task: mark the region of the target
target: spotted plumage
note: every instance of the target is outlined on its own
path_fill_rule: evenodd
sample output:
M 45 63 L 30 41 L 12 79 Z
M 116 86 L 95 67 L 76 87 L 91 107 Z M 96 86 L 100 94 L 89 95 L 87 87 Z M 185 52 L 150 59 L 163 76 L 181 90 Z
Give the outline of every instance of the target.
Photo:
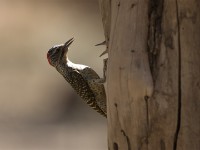
M 73 41 L 73 39 L 71 39 L 64 44 L 63 44 L 52 47 L 48 52 L 47 55 L 48 60 L 51 65 L 57 69 L 57 70 L 65 79 L 72 87 L 76 92 L 88 105 L 94 109 L 99 113 L 106 117 L 107 116 L 106 105 L 106 97 L 105 90 L 103 85 L 96 82 L 96 80 L 100 79 L 100 78 L 96 72 L 91 68 L 87 66 L 79 64 L 75 64 L 70 61 L 67 57 L 68 48 L 69 46 Z

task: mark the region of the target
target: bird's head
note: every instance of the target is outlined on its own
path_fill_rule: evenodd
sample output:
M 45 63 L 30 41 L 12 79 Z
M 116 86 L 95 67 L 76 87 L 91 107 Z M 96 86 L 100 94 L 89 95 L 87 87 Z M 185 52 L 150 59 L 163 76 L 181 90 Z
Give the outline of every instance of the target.
M 64 44 L 56 45 L 54 46 L 50 49 L 49 50 L 47 53 L 47 57 L 49 64 L 53 66 L 54 67 L 55 67 L 59 64 L 63 62 L 61 61 L 66 61 L 66 55 L 68 51 L 69 47 L 72 43 L 74 41 L 72 37 L 70 40 L 69 40 Z

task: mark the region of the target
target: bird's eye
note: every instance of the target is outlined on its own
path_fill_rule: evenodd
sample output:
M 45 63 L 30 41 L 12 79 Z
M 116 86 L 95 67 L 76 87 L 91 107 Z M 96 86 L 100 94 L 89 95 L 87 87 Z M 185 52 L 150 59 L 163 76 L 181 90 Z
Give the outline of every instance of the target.
M 50 56 L 55 55 L 56 51 L 56 49 L 52 48 L 48 51 L 47 55 Z

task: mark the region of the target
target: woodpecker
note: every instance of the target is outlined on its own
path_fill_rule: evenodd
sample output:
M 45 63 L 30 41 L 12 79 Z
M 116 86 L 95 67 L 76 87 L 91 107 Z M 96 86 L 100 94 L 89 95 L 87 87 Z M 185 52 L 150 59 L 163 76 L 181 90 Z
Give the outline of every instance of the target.
M 81 98 L 91 107 L 104 116 L 107 117 L 106 102 L 106 96 L 105 89 L 103 84 L 99 84 L 98 81 L 100 78 L 96 72 L 91 68 L 88 66 L 80 64 L 76 64 L 72 62 L 68 59 L 68 54 L 69 47 L 72 43 L 75 40 L 72 38 L 69 40 L 64 44 L 56 45 L 51 48 L 47 53 L 47 58 L 50 65 L 56 68 L 56 69 L 65 79 L 72 87 Z
M 101 84 L 105 83 L 106 82 L 106 78 L 107 66 L 108 58 L 105 58 L 103 61 L 103 78 L 102 78 L 98 81 L 97 82 Z M 100 43 L 95 45 L 96 46 L 103 46 L 101 45 L 106 46 L 106 50 L 104 51 L 103 52 L 99 57 L 100 57 L 108 53 L 108 45 L 106 41 L 104 41 Z

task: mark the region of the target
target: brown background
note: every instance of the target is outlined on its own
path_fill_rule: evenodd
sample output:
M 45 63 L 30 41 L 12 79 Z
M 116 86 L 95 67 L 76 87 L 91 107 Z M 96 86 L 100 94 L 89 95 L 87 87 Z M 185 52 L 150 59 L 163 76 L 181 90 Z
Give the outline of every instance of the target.
M 104 49 L 104 47 L 95 47 L 94 45 L 104 40 L 101 18 L 99 12 L 98 4 L 97 0 L 9 0 L 0 0 L 0 94 L 0 150 L 83 150 L 101 150 L 106 149 L 107 138 L 106 137 L 106 120 L 88 107 L 74 92 L 64 79 L 48 63 L 46 59 L 46 54 L 49 48 L 57 44 L 63 43 L 73 36 L 76 40 L 71 47 L 71 51 L 69 53 L 69 57 L 73 62 L 88 65 L 95 69 L 102 76 L 102 58 L 98 57 Z

